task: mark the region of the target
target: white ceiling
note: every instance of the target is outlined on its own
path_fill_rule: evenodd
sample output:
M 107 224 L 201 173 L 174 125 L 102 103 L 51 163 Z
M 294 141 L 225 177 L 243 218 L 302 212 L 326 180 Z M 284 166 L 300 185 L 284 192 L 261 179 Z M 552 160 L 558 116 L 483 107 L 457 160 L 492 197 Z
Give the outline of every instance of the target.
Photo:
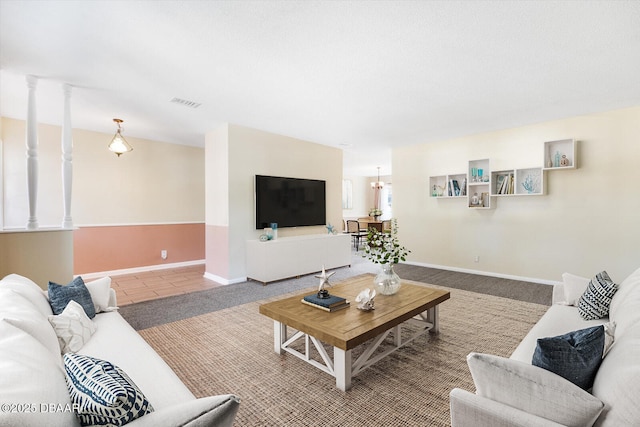
M 423 143 L 588 113 L 640 105 L 640 1 L 102 1 L 0 1 L 0 115 L 24 120 L 26 113 L 26 74 L 39 76 L 37 120 L 44 123 L 62 124 L 62 82 L 74 86 L 72 98 L 72 127 L 114 133 L 113 117 L 124 118 L 124 135 L 203 147 L 205 133 L 225 121 L 345 149 L 345 175 L 361 175 L 390 174 L 390 149 L 395 146 Z M 168 102 L 175 97 L 203 104 L 195 110 Z

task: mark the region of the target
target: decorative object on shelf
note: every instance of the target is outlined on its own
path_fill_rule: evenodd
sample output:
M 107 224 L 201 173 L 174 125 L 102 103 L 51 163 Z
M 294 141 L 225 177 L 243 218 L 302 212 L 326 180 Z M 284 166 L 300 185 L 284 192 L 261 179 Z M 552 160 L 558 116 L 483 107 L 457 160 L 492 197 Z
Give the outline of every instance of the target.
M 530 174 L 528 174 L 522 183 L 523 188 L 530 194 L 539 192 L 537 180 L 535 179 L 539 177 L 534 177 Z
M 270 223 L 271 228 L 272 232 L 272 238 L 273 240 L 277 239 L 277 235 L 278 223 L 272 222 L 274 223 Z
M 265 242 L 270 240 L 269 236 L 265 233 L 266 234 L 262 234 L 259 236 L 259 240 L 262 242 Z
M 473 167 L 472 169 L 471 167 L 472 178 L 471 182 L 477 182 L 477 175 L 478 171 L 477 168 Z
M 478 168 L 477 170 L 478 178 L 478 182 L 483 182 L 483 172 L 484 172 L 482 168 Z
M 267 228 L 264 228 L 264 233 L 267 237 L 267 240 L 273 240 L 274 238 L 273 229 L 269 227 L 265 227 Z
M 479 201 L 478 193 L 476 192 L 475 192 L 472 197 L 471 200 L 471 206 L 478 206 L 480 202 Z
M 490 197 L 488 192 L 482 192 L 481 197 L 481 201 L 482 207 L 489 207 L 490 205 L 489 197 Z
M 381 232 L 370 227 L 367 239 L 364 245 L 364 251 L 363 256 L 375 263 L 381 264 L 382 272 L 378 274 L 374 280 L 374 287 L 378 293 L 385 295 L 391 295 L 396 293 L 400 287 L 400 279 L 397 274 L 393 271 L 393 265 L 401 261 L 405 261 L 407 256 L 411 251 L 400 245 L 397 234 L 398 228 L 397 223 L 397 219 L 393 218 L 391 221 L 391 232 Z
M 560 160 L 560 165 L 561 167 L 565 167 L 570 166 L 570 163 L 566 155 L 563 154 Z
M 325 226 L 327 229 L 328 234 L 332 234 L 333 235 L 337 234 L 337 230 L 335 230 L 335 227 L 329 223 Z
M 329 279 L 335 272 L 335 271 L 327 274 L 325 270 L 325 266 L 323 264 L 322 269 L 322 273 L 319 275 L 315 275 L 315 277 L 320 279 L 320 281 L 317 294 L 318 298 L 322 299 L 326 299 L 330 297 L 329 291 L 324 287 L 331 287 L 331 284 L 329 283 Z
M 560 164 L 561 156 L 559 152 L 560 151 L 556 151 L 556 153 L 554 157 L 554 163 L 553 167 L 560 167 Z
M 368 288 L 362 291 L 356 296 L 355 300 L 358 304 L 357 308 L 364 311 L 369 311 L 375 309 L 374 304 L 374 299 L 376 294 L 376 290 L 371 290 Z
M 129 152 L 133 150 L 132 146 L 126 141 L 122 135 L 123 128 L 121 127 L 121 123 L 123 123 L 123 120 L 116 118 L 112 119 L 116 124 L 118 128 L 108 147 L 110 151 L 114 152 L 118 157 L 125 152 Z

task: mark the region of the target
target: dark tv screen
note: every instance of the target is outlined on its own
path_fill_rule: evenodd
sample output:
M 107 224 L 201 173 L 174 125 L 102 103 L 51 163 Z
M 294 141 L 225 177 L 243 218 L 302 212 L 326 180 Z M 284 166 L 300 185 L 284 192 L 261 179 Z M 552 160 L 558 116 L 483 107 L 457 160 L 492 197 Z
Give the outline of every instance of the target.
M 322 180 L 317 180 L 255 175 L 256 229 L 269 228 L 271 223 L 278 223 L 278 228 L 285 227 L 326 225 L 326 183 Z

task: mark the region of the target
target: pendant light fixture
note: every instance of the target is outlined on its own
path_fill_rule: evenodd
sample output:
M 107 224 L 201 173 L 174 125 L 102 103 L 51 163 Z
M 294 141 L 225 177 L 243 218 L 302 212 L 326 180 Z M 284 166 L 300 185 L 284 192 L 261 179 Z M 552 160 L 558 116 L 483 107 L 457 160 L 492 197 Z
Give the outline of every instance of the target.
M 383 188 L 385 184 L 384 182 L 380 181 L 380 167 L 377 167 L 378 171 L 377 176 L 377 181 L 375 182 L 371 182 L 371 188 L 379 190 Z
M 123 153 L 132 151 L 133 149 L 129 143 L 125 140 L 121 133 L 123 129 L 122 130 L 121 123 L 124 121 L 115 117 L 113 120 L 116 124 L 118 128 L 113 138 L 108 147 L 110 151 L 114 152 L 118 157 Z

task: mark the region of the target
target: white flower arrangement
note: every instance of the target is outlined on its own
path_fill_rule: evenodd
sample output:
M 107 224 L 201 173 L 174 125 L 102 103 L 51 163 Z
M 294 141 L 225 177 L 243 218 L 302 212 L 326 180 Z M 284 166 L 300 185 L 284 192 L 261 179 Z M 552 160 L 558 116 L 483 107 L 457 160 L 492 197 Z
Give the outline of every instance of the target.
M 375 208 L 371 208 L 369 212 L 369 216 L 378 216 L 382 215 L 382 210 Z
M 391 219 L 391 232 L 381 232 L 373 228 L 369 229 L 367 240 L 364 244 L 364 251 L 363 256 L 375 263 L 380 264 L 396 264 L 401 261 L 405 261 L 407 256 L 411 251 L 400 245 L 397 235 L 398 227 L 396 218 Z

